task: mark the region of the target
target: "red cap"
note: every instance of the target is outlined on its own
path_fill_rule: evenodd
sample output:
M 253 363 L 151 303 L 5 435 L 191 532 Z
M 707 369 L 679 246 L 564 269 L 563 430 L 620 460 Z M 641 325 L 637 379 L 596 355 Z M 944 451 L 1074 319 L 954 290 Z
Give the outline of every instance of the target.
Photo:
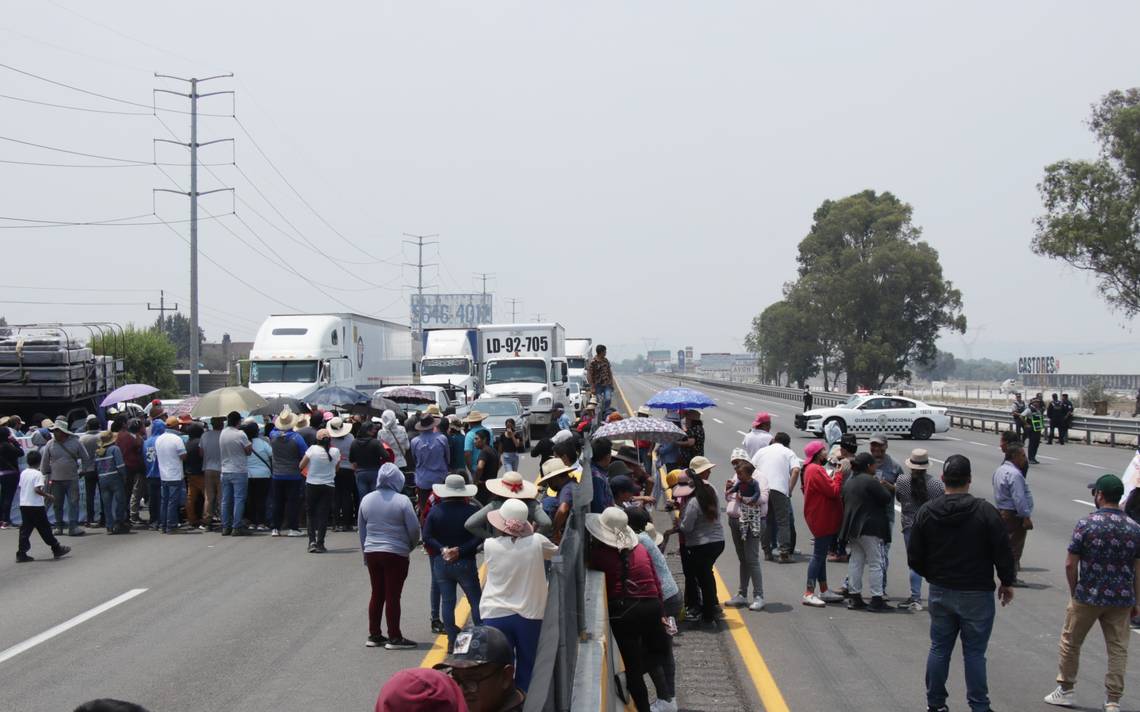
M 151 405 L 154 406 L 161 405 L 161 400 L 159 399 L 155 399 L 151 401 Z
M 386 682 L 381 689 L 375 705 L 375 712 L 406 712 L 413 709 L 419 712 L 468 712 L 469 708 L 463 696 L 461 688 L 451 677 L 440 671 L 428 668 L 412 668 L 399 671 Z
M 752 428 L 757 428 L 763 425 L 771 423 L 771 415 L 767 412 L 758 412 L 756 415 L 752 424 Z

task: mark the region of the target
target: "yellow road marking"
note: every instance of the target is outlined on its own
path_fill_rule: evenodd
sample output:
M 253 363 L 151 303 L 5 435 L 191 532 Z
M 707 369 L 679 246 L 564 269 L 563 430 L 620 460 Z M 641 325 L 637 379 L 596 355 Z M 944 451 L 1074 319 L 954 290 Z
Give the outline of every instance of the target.
M 434 640 L 431 647 L 420 664 L 420 668 L 430 668 L 444 661 L 447 655 L 447 648 L 448 640 L 446 634 L 438 634 Z M 457 584 L 457 596 L 459 596 L 455 611 L 455 623 L 458 628 L 462 629 L 466 623 L 471 611 L 466 595 L 463 595 L 462 589 Z M 486 571 L 485 563 L 480 569 L 479 575 L 481 584 L 485 581 Z
M 777 684 L 744 621 L 740 611 L 734 608 L 724 608 L 725 620 L 746 669 L 766 712 L 789 712 L 789 708 Z M 732 597 L 718 570 L 714 566 L 714 572 L 717 588 L 718 600 L 725 601 Z M 621 388 L 617 385 L 618 392 L 632 417 L 633 411 Z

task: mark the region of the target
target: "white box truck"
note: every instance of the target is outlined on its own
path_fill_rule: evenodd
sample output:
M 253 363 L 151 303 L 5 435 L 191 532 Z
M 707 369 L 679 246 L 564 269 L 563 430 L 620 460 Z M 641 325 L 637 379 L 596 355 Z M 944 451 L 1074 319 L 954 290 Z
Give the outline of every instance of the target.
M 553 429 L 553 407 L 556 402 L 569 409 L 568 380 L 564 328 L 558 323 L 478 325 L 479 358 L 483 366 L 482 394 L 517 398 L 530 413 L 529 421 L 533 432 L 540 433 Z
M 318 389 L 331 385 L 354 388 L 369 394 L 388 383 L 407 383 L 413 375 L 411 333 L 409 327 L 348 312 L 347 313 L 270 315 L 259 329 L 250 353 L 249 387 L 264 397 L 286 396 L 304 400 Z
M 570 379 L 578 381 L 581 387 L 585 388 L 585 372 L 588 362 L 595 356 L 591 338 L 567 338 L 566 343 L 566 353 Z
M 423 331 L 423 356 L 420 362 L 420 383 L 427 385 L 453 386 L 459 390 L 461 402 L 473 401 L 478 394 L 479 371 L 476 356 L 478 352 L 477 333 L 475 329 L 431 329 Z

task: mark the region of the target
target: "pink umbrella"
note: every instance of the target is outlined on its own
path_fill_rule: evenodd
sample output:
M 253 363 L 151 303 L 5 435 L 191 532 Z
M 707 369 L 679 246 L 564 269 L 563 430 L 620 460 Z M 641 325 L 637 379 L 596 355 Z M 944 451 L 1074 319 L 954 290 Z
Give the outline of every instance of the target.
M 138 383 L 121 386 L 110 393 L 101 402 L 100 407 L 105 407 L 119 403 L 129 401 L 156 393 L 159 389 L 147 384 Z

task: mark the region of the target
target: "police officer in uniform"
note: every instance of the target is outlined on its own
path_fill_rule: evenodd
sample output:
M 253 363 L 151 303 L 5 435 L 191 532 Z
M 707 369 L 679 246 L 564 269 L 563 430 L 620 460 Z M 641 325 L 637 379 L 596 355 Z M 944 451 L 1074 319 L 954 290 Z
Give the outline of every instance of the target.
M 1028 460 L 1030 464 L 1039 464 L 1035 457 L 1040 445 L 1042 433 L 1045 429 L 1045 417 L 1043 400 L 1037 396 L 1030 402 L 1028 407 L 1021 414 L 1021 420 L 1023 424 L 1023 437 L 1028 441 Z

